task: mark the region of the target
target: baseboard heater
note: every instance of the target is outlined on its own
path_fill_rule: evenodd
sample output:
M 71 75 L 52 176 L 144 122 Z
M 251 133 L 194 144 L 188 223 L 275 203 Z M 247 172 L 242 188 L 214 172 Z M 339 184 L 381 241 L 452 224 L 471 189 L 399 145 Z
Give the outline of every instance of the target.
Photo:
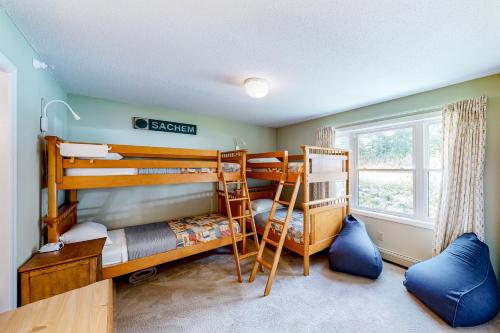
M 383 259 L 397 264 L 405 267 L 409 267 L 414 264 L 420 262 L 420 260 L 397 252 L 380 247 L 378 247 Z

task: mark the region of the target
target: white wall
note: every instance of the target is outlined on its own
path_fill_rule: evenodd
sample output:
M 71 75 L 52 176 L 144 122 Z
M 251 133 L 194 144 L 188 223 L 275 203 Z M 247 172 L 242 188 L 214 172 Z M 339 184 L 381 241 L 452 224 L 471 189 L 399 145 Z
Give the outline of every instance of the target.
M 418 261 L 427 259 L 432 256 L 432 249 L 433 229 L 429 228 L 398 223 L 390 220 L 372 217 L 356 213 L 353 213 L 354 216 L 364 221 L 368 232 L 374 242 L 382 252 L 384 258 L 404 266 L 408 266 Z M 383 233 L 383 239 L 379 239 L 379 233 Z

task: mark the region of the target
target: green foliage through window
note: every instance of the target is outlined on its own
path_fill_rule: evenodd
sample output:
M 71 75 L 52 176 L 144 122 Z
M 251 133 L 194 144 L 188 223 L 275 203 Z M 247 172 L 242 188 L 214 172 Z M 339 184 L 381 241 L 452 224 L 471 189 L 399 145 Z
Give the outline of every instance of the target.
M 358 181 L 358 207 L 383 211 L 387 211 L 410 215 L 414 213 L 413 194 L 413 171 L 360 171 Z
M 413 164 L 413 132 L 412 128 L 402 128 L 380 131 L 371 133 L 361 134 L 358 137 L 358 167 L 361 169 L 395 169 L 412 168 Z

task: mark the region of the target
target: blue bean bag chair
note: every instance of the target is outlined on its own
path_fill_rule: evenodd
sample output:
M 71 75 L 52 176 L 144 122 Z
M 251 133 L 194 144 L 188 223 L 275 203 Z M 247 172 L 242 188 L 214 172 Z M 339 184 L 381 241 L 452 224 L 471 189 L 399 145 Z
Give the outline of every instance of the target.
M 497 281 L 489 257 L 489 250 L 487 245 L 482 242 L 472 233 L 466 233 L 459 237 L 440 254 L 433 258 L 411 266 L 405 274 L 404 284 L 407 290 L 413 294 L 452 327 L 465 326 L 475 326 L 486 322 L 493 318 L 499 310 L 500 301 Z
M 329 250 L 329 266 L 331 270 L 348 273 L 354 275 L 366 277 L 372 279 L 377 279 L 381 272 L 383 264 L 379 250 L 373 243 L 367 233 L 364 223 L 358 220 L 351 215 L 347 215 L 344 220 L 343 227 L 339 234 L 334 241 Z

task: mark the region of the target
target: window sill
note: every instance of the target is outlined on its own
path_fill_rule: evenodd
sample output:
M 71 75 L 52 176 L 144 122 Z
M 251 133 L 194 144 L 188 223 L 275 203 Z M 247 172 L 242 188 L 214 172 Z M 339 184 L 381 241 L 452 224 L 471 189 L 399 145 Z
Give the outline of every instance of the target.
M 434 229 L 434 223 L 427 221 L 418 220 L 404 217 L 387 214 L 375 212 L 359 209 L 351 208 L 350 211 L 353 214 L 377 219 L 385 221 L 398 223 L 412 226 L 427 229 Z

